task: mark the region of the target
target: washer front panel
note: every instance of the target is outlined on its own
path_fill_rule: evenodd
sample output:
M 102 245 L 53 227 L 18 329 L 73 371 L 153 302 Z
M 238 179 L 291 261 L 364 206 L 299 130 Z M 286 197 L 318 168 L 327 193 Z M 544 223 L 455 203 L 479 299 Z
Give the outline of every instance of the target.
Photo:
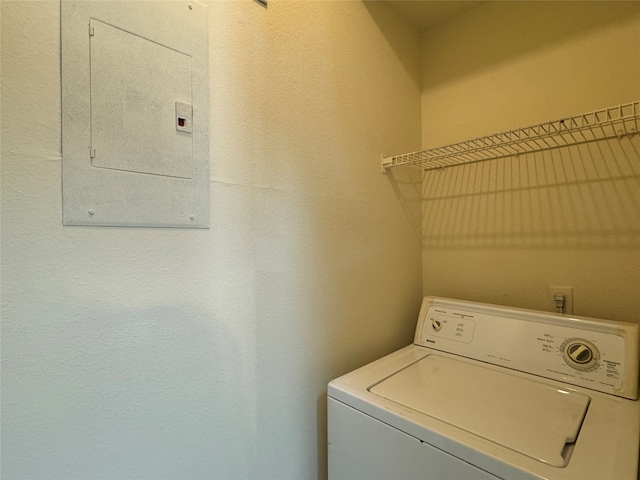
M 631 391 L 625 390 L 625 382 L 629 382 L 629 375 L 625 376 L 626 343 L 623 330 L 618 327 L 606 332 L 604 328 L 590 329 L 589 323 L 571 318 L 571 326 L 563 325 L 568 320 L 539 312 L 533 316 L 525 311 L 496 307 L 482 309 L 466 309 L 463 304 L 457 305 L 426 298 L 421 314 L 416 335 L 417 344 L 525 372 L 629 398 L 637 398 L 637 387 Z

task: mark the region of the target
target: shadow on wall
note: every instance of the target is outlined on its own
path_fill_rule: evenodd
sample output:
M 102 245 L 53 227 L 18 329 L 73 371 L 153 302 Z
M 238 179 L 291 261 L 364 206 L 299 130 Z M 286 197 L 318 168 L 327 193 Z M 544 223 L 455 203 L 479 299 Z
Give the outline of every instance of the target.
M 60 478 L 151 478 L 158 479 L 185 478 L 209 478 L 221 472 L 237 472 L 237 458 L 251 458 L 252 432 L 236 428 L 249 413 L 242 406 L 253 402 L 246 387 L 254 383 L 254 378 L 247 378 L 238 350 L 240 346 L 229 332 L 215 332 L 204 324 L 211 314 L 185 306 L 179 308 L 167 306 L 138 311 L 105 309 L 105 304 L 102 310 L 90 309 L 71 318 L 48 318 L 29 328 L 21 324 L 20 331 L 3 331 L 3 403 L 3 433 L 10 442 L 3 443 L 3 477 L 40 478 L 50 478 L 52 470 Z M 229 453 L 230 445 L 245 449 L 235 459 Z M 234 358 L 235 371 L 223 370 L 227 358 Z M 68 305 L 51 303 L 50 310 L 69 311 Z M 37 318 L 39 311 L 34 310 L 29 317 Z
M 636 134 L 633 138 L 617 139 L 453 167 L 425 172 L 423 187 L 423 248 L 431 250 L 517 248 L 547 249 L 556 248 L 589 249 L 598 248 L 632 250 L 640 250 L 640 136 Z
M 422 199 L 418 174 L 415 169 L 401 168 L 397 168 L 392 170 L 388 170 L 386 174 L 397 198 L 403 209 L 406 217 L 412 229 L 418 243 L 422 242 L 420 207 Z

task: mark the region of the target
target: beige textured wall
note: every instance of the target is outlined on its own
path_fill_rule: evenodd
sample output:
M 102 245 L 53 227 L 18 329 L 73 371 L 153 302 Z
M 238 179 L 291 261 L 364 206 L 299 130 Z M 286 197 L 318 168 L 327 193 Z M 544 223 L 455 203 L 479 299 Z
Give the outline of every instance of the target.
M 572 286 L 574 290 L 574 314 L 640 322 L 640 134 L 631 139 L 604 141 L 582 146 L 428 172 L 423 181 L 423 293 L 547 310 L 548 285 Z M 640 99 L 640 2 L 489 2 L 421 36 L 422 144 L 428 148 Z
M 387 177 L 378 173 L 381 152 L 412 150 L 420 147 L 419 39 L 383 3 L 270 1 L 267 11 L 252 1 L 210 2 L 209 10 L 211 133 L 211 230 L 62 227 L 61 222 L 59 2 L 1 1 L 2 14 L 2 479 L 75 479 L 120 478 L 175 479 L 218 478 L 306 479 L 326 476 L 326 383 L 331 379 L 410 342 L 421 297 L 419 173 L 413 180 L 404 171 Z

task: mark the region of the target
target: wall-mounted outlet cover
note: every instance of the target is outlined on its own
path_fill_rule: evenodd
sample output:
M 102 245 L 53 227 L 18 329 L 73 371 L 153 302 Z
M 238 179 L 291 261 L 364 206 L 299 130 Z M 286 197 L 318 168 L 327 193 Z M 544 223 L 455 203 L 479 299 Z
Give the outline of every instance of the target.
M 561 313 L 568 314 L 573 314 L 573 288 L 566 286 L 549 286 L 548 293 L 548 309 L 553 312 L 558 312 L 557 305 L 557 295 L 563 295 L 564 301 L 564 311 Z

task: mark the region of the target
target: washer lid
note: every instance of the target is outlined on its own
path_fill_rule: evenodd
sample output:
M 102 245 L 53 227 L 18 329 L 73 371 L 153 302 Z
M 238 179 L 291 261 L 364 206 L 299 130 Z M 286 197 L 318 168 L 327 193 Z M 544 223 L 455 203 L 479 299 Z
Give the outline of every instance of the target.
M 562 389 L 512 373 L 432 354 L 414 363 L 370 388 L 370 392 L 400 404 L 555 467 L 563 467 L 567 464 L 572 445 L 576 440 L 590 401 L 587 395 Z

